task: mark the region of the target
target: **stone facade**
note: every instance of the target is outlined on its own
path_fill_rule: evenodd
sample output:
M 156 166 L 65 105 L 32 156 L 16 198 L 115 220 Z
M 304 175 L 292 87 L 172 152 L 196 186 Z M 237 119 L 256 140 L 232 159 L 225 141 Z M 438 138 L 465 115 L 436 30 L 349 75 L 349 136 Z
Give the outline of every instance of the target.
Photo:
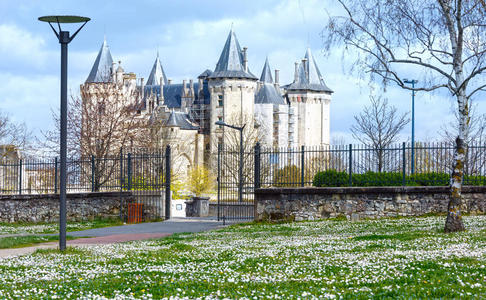
M 373 218 L 403 216 L 417 216 L 429 213 L 446 213 L 449 197 L 449 187 L 368 187 L 358 188 L 350 187 L 348 188 L 279 188 L 257 189 L 255 195 L 255 220 L 297 220 L 295 221 L 322 219 L 332 217 L 345 216 L 353 220 L 364 218 Z M 486 213 L 486 187 L 467 186 L 462 188 L 465 205 L 463 213 L 480 214 Z
M 10 223 L 15 222 L 55 222 L 59 220 L 59 194 L 44 194 L 40 195 L 4 195 L 0 196 L 0 222 L 6 222 Z M 121 203 L 126 203 L 133 198 L 131 192 L 101 192 L 97 193 L 83 193 L 67 194 L 67 220 L 72 221 L 87 220 L 97 218 L 116 218 L 120 216 L 120 211 Z

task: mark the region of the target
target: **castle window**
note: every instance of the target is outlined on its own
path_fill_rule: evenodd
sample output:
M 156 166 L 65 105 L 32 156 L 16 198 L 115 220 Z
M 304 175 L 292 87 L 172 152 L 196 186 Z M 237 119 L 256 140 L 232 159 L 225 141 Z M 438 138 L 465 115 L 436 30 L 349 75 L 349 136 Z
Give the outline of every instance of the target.
M 218 117 L 218 121 L 223 121 L 223 119 L 220 115 L 220 117 Z M 222 128 L 222 125 L 219 125 L 219 128 Z
M 224 105 L 223 96 L 224 95 L 218 95 L 218 106 L 222 107 Z

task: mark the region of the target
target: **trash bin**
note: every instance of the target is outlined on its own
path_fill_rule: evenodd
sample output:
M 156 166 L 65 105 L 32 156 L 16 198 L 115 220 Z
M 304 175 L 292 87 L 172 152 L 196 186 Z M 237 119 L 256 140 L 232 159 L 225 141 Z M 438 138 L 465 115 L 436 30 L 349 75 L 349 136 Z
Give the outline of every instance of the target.
M 141 203 L 128 203 L 128 218 L 127 223 L 138 223 L 142 222 L 142 210 L 143 204 Z

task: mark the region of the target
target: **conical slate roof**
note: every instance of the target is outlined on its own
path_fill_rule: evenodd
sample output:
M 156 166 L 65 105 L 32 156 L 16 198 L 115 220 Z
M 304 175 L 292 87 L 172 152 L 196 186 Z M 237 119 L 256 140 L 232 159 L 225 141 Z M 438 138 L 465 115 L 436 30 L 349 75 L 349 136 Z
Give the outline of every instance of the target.
M 333 92 L 325 83 L 322 77 L 316 62 L 311 52 L 310 48 L 308 48 L 305 55 L 307 70 L 302 62 L 300 62 L 296 71 L 295 78 L 294 82 L 286 87 L 289 90 L 306 90 L 324 92 L 332 93 Z
M 231 30 L 229 34 L 224 47 L 222 51 L 214 72 L 208 78 L 247 78 L 257 80 L 257 78 L 250 72 L 245 72 L 244 67 L 244 60 L 240 45 L 233 30 Z
M 104 82 L 108 82 L 112 81 L 112 75 L 113 60 L 108 46 L 105 38 L 103 43 L 88 77 L 85 83 Z
M 210 69 L 206 69 L 205 71 L 198 76 L 198 78 L 206 78 L 212 74 L 213 73 Z
M 200 127 L 195 126 L 189 119 L 188 115 L 185 113 L 172 111 L 164 125 L 167 127 L 180 127 L 180 129 L 185 130 L 196 130 Z
M 273 104 L 284 105 L 285 101 L 284 99 L 273 83 L 273 80 L 271 74 L 271 69 L 269 65 L 268 58 L 267 58 L 261 75 L 260 80 L 262 84 L 255 96 L 255 104 Z
M 260 76 L 260 81 L 262 82 L 269 83 L 273 83 L 273 80 L 271 70 L 269 66 L 268 57 L 267 57 L 265 62 L 261 77 Z
M 160 85 L 160 81 L 161 77 L 165 86 L 167 83 L 167 78 L 163 69 L 161 62 L 159 58 L 159 54 L 157 52 L 157 56 L 150 74 L 147 81 L 146 85 Z

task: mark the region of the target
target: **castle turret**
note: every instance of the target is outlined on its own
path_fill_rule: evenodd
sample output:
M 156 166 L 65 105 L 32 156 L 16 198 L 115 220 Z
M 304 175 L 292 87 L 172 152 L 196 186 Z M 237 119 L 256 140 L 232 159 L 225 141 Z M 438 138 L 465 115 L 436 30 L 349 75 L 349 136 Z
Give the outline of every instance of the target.
M 331 95 L 333 92 L 325 83 L 310 49 L 308 48 L 302 61 L 295 65 L 294 81 L 285 87 L 290 104 L 289 113 L 289 146 L 294 147 L 304 145 L 310 146 L 315 145 L 328 145 L 330 140 L 330 125 L 329 120 Z
M 270 66 L 267 58 L 264 65 L 260 79 L 260 85 L 255 97 L 255 119 L 259 126 L 258 127 L 262 132 L 262 143 L 267 146 L 277 146 L 284 147 L 288 146 L 288 107 L 279 90 L 274 83 Z
M 215 69 L 208 77 L 208 82 L 211 100 L 210 135 L 211 139 L 217 139 L 217 141 L 223 141 L 223 137 L 224 127 L 214 125 L 215 121 L 222 120 L 230 124 L 241 126 L 246 123 L 248 129 L 253 127 L 254 111 L 254 102 L 257 82 L 258 78 L 250 72 L 248 65 L 246 51 L 242 51 L 236 36 L 232 29 L 228 36 Z M 216 149 L 217 143 L 207 141 L 213 153 Z

